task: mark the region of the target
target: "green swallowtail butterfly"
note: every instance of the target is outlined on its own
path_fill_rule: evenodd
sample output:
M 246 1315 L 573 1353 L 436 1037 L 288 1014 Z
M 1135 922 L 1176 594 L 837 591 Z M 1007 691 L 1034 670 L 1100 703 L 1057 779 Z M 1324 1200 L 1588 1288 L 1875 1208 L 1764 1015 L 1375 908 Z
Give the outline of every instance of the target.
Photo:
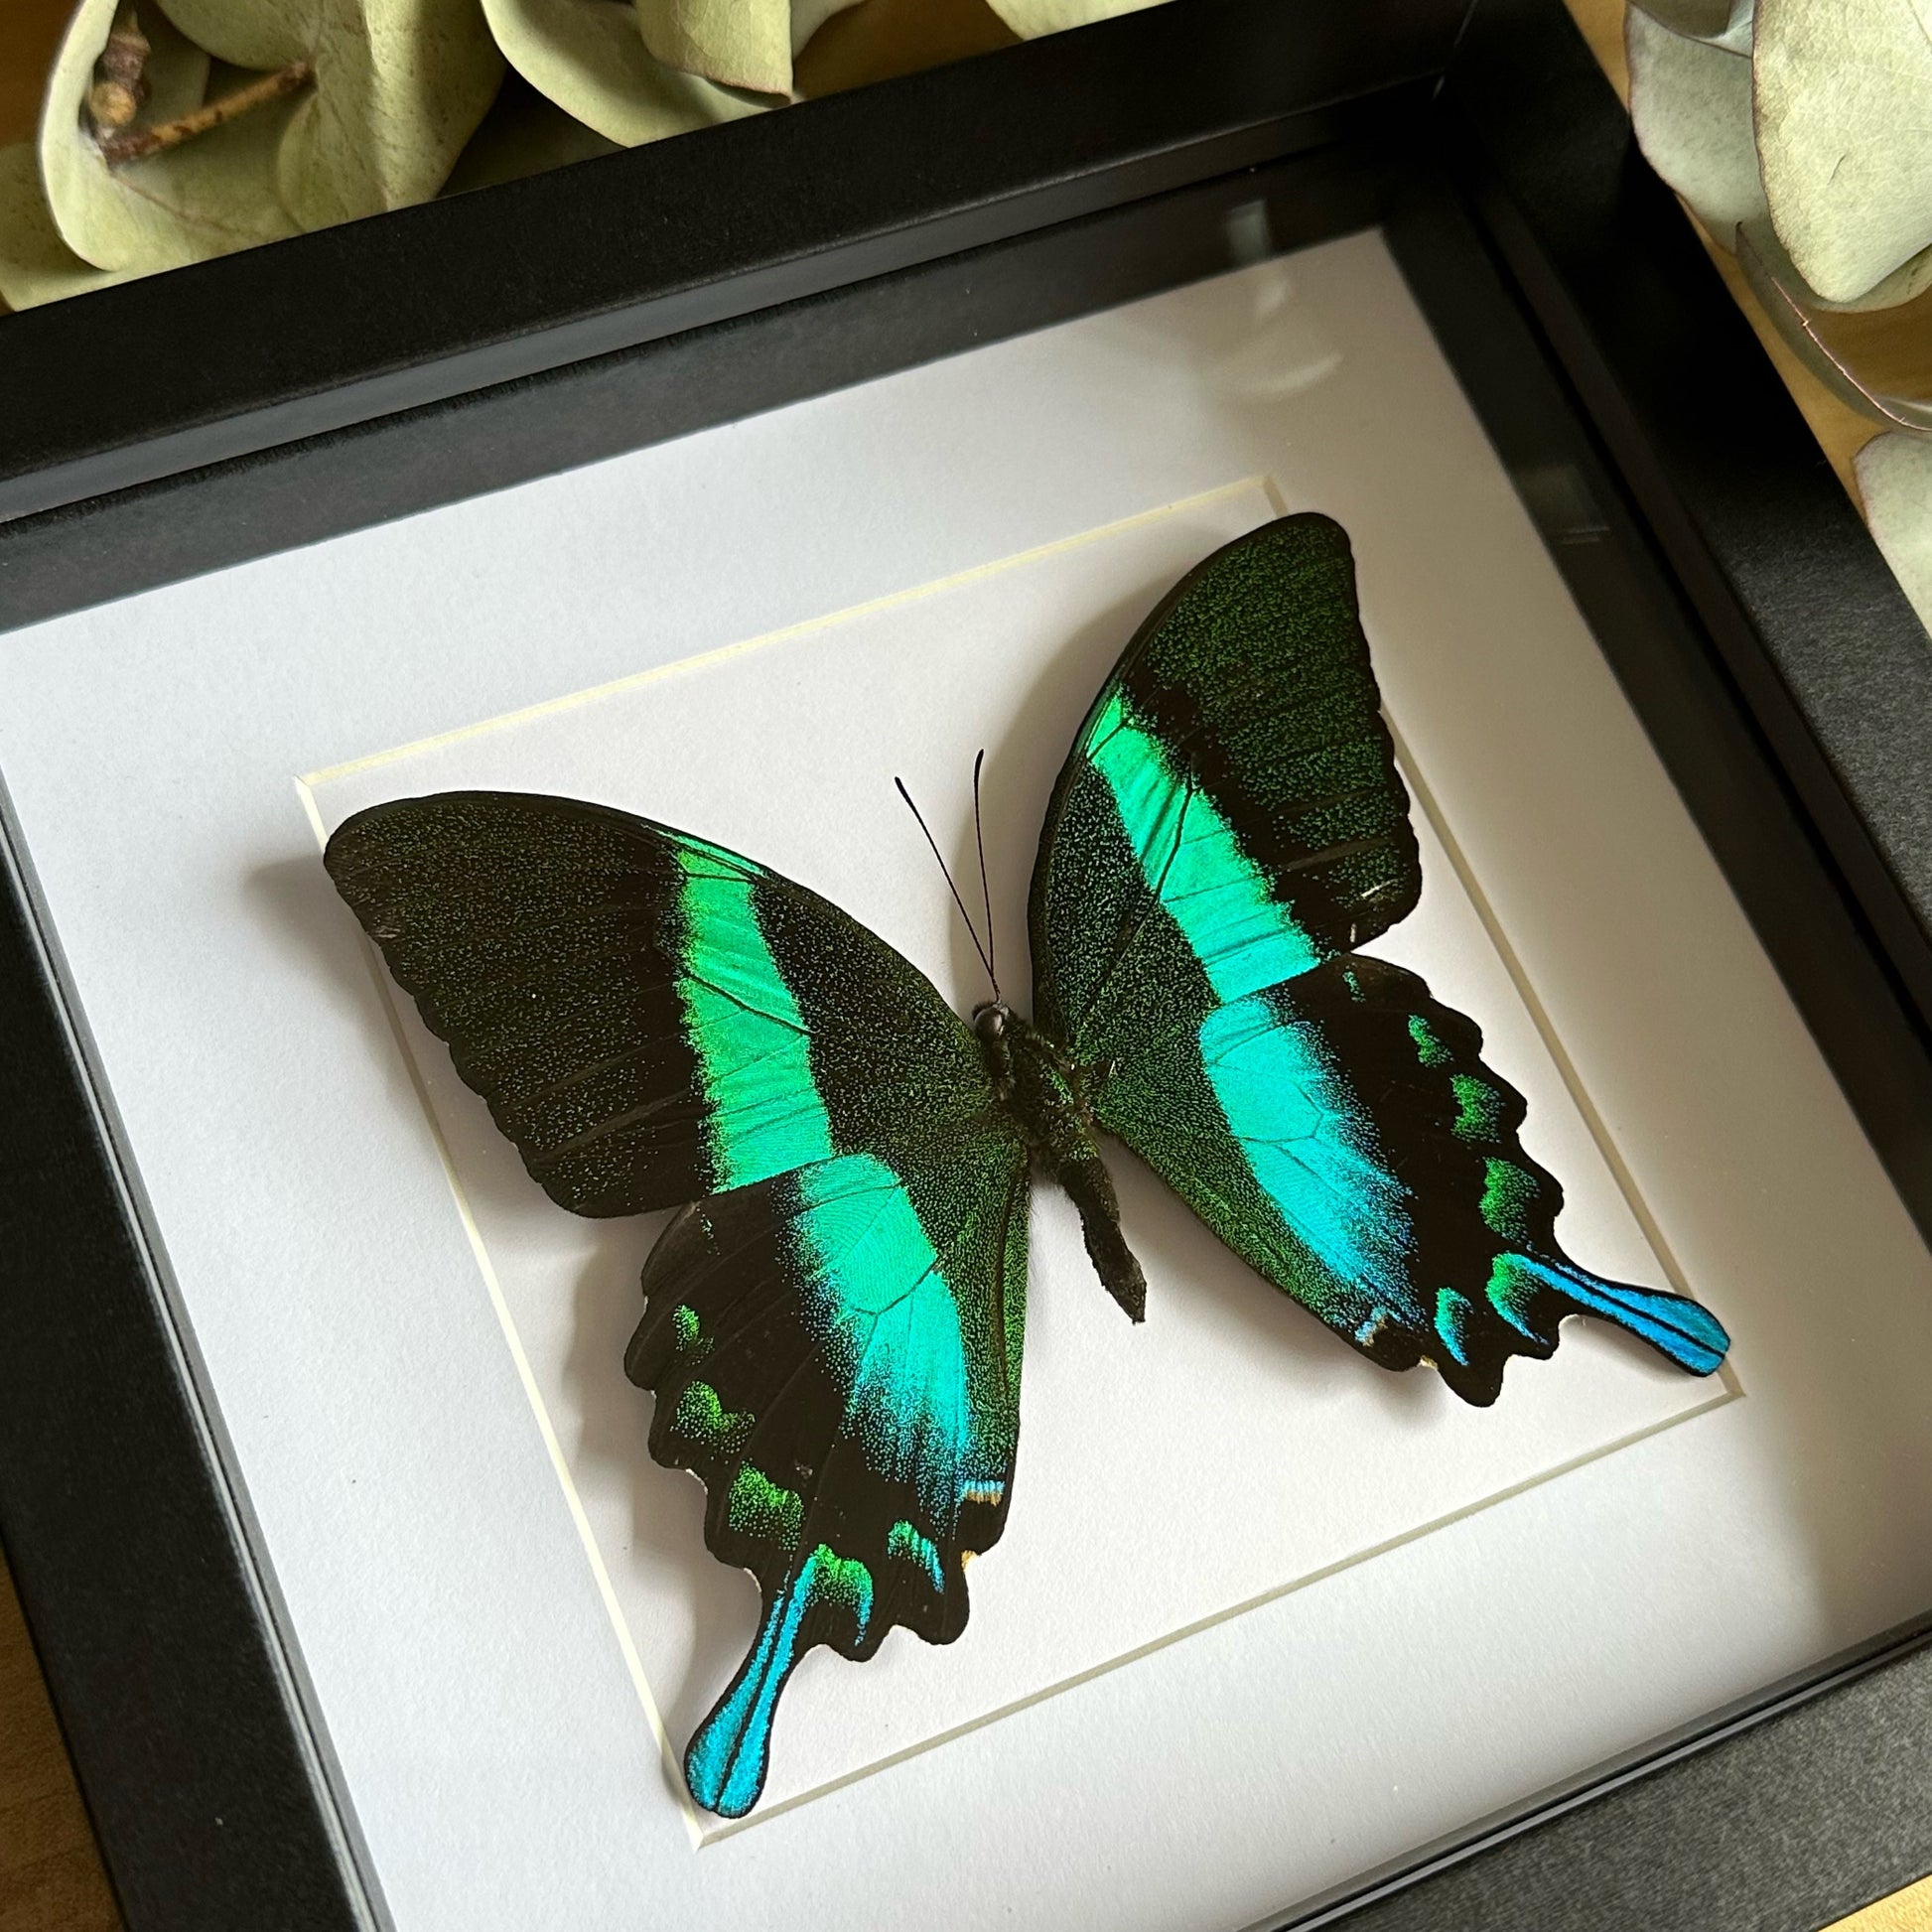
M 1359 620 L 1348 539 L 1331 519 L 1303 513 L 1262 526 L 1202 561 L 1148 617 L 1094 702 L 1051 794 L 1032 885 L 1033 1019 L 995 999 L 963 1021 L 906 959 L 814 893 L 696 836 L 587 802 L 515 793 L 447 793 L 377 805 L 345 821 L 325 853 L 334 882 L 541 1186 L 562 1206 L 596 1217 L 678 1208 L 643 1267 L 644 1312 L 625 1356 L 629 1378 L 655 1394 L 650 1453 L 707 1485 L 707 1547 L 757 1577 L 763 1609 L 749 1655 L 687 1749 L 684 1775 L 698 1804 L 732 1818 L 758 1801 L 781 1688 L 808 1647 L 868 1658 L 895 1624 L 948 1643 L 967 1621 L 965 1560 L 1003 1532 L 1018 1435 L 1031 1174 L 1050 1174 L 1075 1202 L 1098 1279 L 1136 1320 L 1146 1296 L 1098 1144 L 1103 1130 L 1143 1158 L 1223 1241 L 1376 1363 L 1397 1370 L 1428 1360 L 1465 1401 L 1492 1403 L 1509 1356 L 1549 1357 L 1569 1313 L 1608 1316 L 1695 1374 L 1715 1371 L 1728 1343 L 1721 1323 L 1686 1297 L 1599 1280 L 1565 1257 L 1554 1230 L 1562 1192 L 1517 1140 L 1525 1102 L 1480 1060 L 1480 1033 L 1410 972 L 1357 952 L 1413 909 L 1422 887 L 1418 849 Z

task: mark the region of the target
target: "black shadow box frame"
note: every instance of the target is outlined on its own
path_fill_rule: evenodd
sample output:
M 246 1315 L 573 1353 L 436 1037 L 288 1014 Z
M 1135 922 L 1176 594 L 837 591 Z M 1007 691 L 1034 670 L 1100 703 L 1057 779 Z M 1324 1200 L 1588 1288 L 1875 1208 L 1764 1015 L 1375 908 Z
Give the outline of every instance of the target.
M 0 629 L 784 403 L 1378 223 L 1620 680 L 1921 1228 L 1932 1227 L 1932 647 L 1671 199 L 1635 156 L 1626 120 L 1558 0 L 1181 0 L 1092 30 L 0 320 Z M 0 961 L 0 1529 L 116 1890 L 132 1932 L 327 1932 L 388 1923 L 207 1391 L 17 841 L 12 842 Z M 1932 1604 L 1922 1620 L 1413 1858 L 1289 1921 L 1382 1932 L 1806 1932 L 1932 1868 Z

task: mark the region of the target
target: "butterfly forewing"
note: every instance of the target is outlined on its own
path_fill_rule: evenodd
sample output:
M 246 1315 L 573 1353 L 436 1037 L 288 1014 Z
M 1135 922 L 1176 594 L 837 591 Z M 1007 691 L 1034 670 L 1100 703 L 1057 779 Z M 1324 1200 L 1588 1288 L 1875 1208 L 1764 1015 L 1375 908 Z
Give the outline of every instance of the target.
M 609 808 L 532 794 L 454 792 L 378 805 L 349 819 L 330 840 L 325 860 L 335 882 L 472 1086 L 553 1198 L 580 1214 L 629 1214 L 679 1204 L 842 1151 L 985 1111 L 987 1080 L 972 1035 L 911 965 L 825 899 L 718 846 Z
M 1004 1524 L 1016 1438 L 1026 1279 L 1027 1147 L 996 1101 L 976 1039 L 911 964 L 818 896 L 708 842 L 609 809 L 528 794 L 449 793 L 374 807 L 344 824 L 326 852 L 331 875 L 456 1063 L 554 1199 L 585 1214 L 620 1214 L 684 1203 L 645 1265 L 645 1312 L 626 1359 L 631 1378 L 656 1391 L 651 1452 L 705 1480 L 709 1547 L 758 1577 L 764 1610 L 746 1665 L 692 1743 L 686 1777 L 701 1804 L 737 1816 L 762 1787 L 772 1713 L 789 1670 L 814 1643 L 867 1657 L 896 1623 L 946 1642 L 966 1623 L 965 1555 L 991 1546 Z
M 1085 1060 L 1108 1057 L 1116 1035 L 1136 1037 L 1148 1015 L 1218 1004 L 1291 977 L 1385 930 L 1414 907 L 1422 884 L 1417 849 L 1355 608 L 1352 558 L 1340 527 L 1322 516 L 1287 517 L 1225 547 L 1191 572 L 1144 624 L 1086 719 L 1049 803 L 1029 910 L 1036 964 L 1035 1021 Z

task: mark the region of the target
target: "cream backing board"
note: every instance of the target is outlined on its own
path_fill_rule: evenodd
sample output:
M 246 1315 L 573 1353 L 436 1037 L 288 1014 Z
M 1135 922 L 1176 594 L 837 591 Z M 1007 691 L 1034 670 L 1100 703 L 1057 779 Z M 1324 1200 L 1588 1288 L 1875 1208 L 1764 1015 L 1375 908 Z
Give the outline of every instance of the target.
M 766 1797 L 744 1823 L 692 1817 L 706 1843 L 910 1752 L 1726 1398 L 1725 1379 L 1694 1380 L 1596 1323 L 1572 1323 L 1555 1362 L 1513 1372 L 1507 1401 L 1476 1413 L 1430 1374 L 1391 1378 L 1279 1301 L 1138 1163 L 1116 1157 L 1130 1240 L 1150 1270 L 1151 1322 L 1137 1333 L 1098 1288 L 1066 1202 L 1036 1197 L 1017 1513 L 996 1552 L 972 1566 L 969 1637 L 940 1650 L 900 1633 L 862 1671 L 815 1652 L 787 1690 Z M 381 799 L 468 788 L 558 791 L 634 811 L 727 843 L 824 894 L 898 947 L 965 1013 L 989 987 L 921 834 L 892 785 L 903 770 L 964 891 L 976 892 L 971 764 L 984 747 L 989 875 L 1011 990 L 1027 987 L 1026 890 L 1048 792 L 1086 708 L 1144 614 L 1187 567 L 1284 507 L 1266 480 L 1249 480 L 913 594 L 310 778 L 320 832 Z M 623 1378 L 621 1350 L 639 1311 L 638 1264 L 660 1224 L 573 1222 L 541 1194 L 404 998 L 398 1015 L 512 1347 L 529 1366 L 540 1423 L 556 1443 L 650 1715 L 680 1748 L 751 1641 L 758 1593 L 744 1574 L 722 1575 L 702 1547 L 702 1490 L 642 1453 L 650 1402 Z M 1424 973 L 1443 1000 L 1481 1019 L 1488 1059 L 1530 1099 L 1529 1147 L 1567 1185 L 1561 1232 L 1572 1252 L 1611 1277 L 1668 1286 L 1668 1276 L 1428 815 L 1418 812 L 1427 889 L 1416 913 L 1370 950 Z M 1409 762 L 1428 764 L 1428 718 L 1403 732 Z
M 1377 235 L 1368 234 L 681 441 L 35 627 L 0 639 L 0 769 L 315 1692 L 400 1932 L 841 1925 L 1220 1927 L 1246 1925 L 1922 1609 L 1930 1599 L 1932 1265 L 1620 695 Z M 694 1850 L 579 1526 L 490 1297 L 361 939 L 323 878 L 296 774 L 316 772 L 932 584 L 1258 477 L 1349 527 L 1390 712 L 1513 968 L 1681 1276 L 1726 1319 L 1746 1393 L 1530 1486 Z M 1328 1418 L 1376 1417 L 1379 1454 L 1437 1424 L 1428 1376 L 1381 1377 L 1258 1287 L 1178 1280 L 1203 1250 L 1137 1192 L 1135 1227 L 1160 1250 L 1156 1315 L 1135 1335 L 1073 1267 L 1036 1288 L 1026 1431 L 1009 1537 L 975 1569 L 975 1623 L 948 1653 L 899 1639 L 873 1665 L 813 1664 L 781 1720 L 779 1773 L 794 1794 L 842 1766 L 839 1725 L 898 1673 L 915 1703 L 952 1668 L 1049 1675 L 1060 1612 L 1002 1601 L 1036 1561 L 1077 1589 L 1082 1558 L 1054 1470 L 1081 1467 L 1050 1373 L 1085 1337 L 1096 1378 L 1220 1340 Z M 622 1392 L 603 1448 L 554 1418 L 593 1514 L 601 1461 L 638 1472 L 630 1520 L 596 1526 L 621 1612 L 633 1553 L 667 1568 L 673 1620 L 716 1606 L 730 1640 L 666 1622 L 648 1675 L 679 1742 L 750 1622 L 750 1586 L 690 1551 L 696 1511 L 664 1525 L 636 1442 L 648 1404 Z M 1151 547 L 1044 648 L 1066 684 L 990 740 L 1004 892 L 1025 869 L 1041 750 L 1173 562 Z M 637 1254 L 581 1254 L 572 1307 L 526 1322 L 531 1375 L 562 1344 L 579 1403 L 622 1336 Z M 852 882 L 851 908 L 939 970 L 961 971 L 935 888 L 885 796 L 865 822 L 902 878 Z M 1553 1365 L 1521 1365 L 1473 1440 L 1573 1386 L 1652 1400 L 1635 1351 L 1583 1327 Z M 568 1216 L 528 1214 L 514 1162 L 483 1145 L 466 1182 L 489 1256 L 517 1276 L 516 1227 L 540 1244 L 577 1238 Z M 1479 1014 L 1511 1078 L 1548 1081 L 1473 948 L 1428 964 L 1442 994 Z M 1562 1093 L 1538 1088 L 1532 1142 L 1572 1185 L 1565 1229 L 1585 1259 L 1611 1266 L 1610 1238 L 1572 1225 L 1590 1184 Z M 906 776 L 957 818 L 957 755 L 935 691 L 895 724 Z M 805 826 L 741 820 L 721 776 L 710 830 L 786 865 Z M 1303 1483 L 1309 1545 L 1353 1555 L 1342 1501 Z M 1175 1565 L 1231 1542 L 1207 1496 Z M 1137 1586 L 1123 1613 L 1166 1624 L 1180 1586 Z M 797 798 L 840 749 L 799 746 L 786 777 Z M 650 802 L 651 745 L 606 792 Z M 805 665 L 832 631 L 746 654 Z M 1434 1520 L 1370 1481 L 1386 1520 Z

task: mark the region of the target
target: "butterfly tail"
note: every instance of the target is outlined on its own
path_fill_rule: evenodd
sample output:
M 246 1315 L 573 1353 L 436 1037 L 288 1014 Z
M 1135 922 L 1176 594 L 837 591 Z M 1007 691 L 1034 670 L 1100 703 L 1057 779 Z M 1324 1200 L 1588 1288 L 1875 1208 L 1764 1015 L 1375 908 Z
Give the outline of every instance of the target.
M 1714 1314 L 1687 1297 L 1606 1281 L 1565 1262 L 1507 1253 L 1499 1258 L 1490 1285 L 1490 1300 L 1504 1318 L 1527 1331 L 1549 1332 L 1552 1313 L 1580 1311 L 1614 1321 L 1693 1374 L 1710 1375 L 1722 1365 L 1730 1342 L 1726 1331 Z
M 683 1761 L 687 1787 L 697 1805 L 729 1820 L 744 1816 L 756 1804 L 765 1782 L 772 1725 L 780 1695 L 799 1659 L 819 1636 L 811 1627 L 829 1613 L 856 1618 L 861 1637 L 871 1615 L 871 1577 L 864 1565 L 841 1558 L 821 1544 L 800 1565 L 781 1590 L 766 1601 L 758 1634 L 735 1679 L 693 1736 Z
M 802 1652 L 797 1640 L 804 1599 L 798 1581 L 766 1604 L 759 1633 L 734 1681 L 694 1734 L 683 1761 L 687 1786 L 696 1804 L 724 1818 L 741 1818 L 756 1804 L 765 1782 L 772 1723 L 780 1694 Z

